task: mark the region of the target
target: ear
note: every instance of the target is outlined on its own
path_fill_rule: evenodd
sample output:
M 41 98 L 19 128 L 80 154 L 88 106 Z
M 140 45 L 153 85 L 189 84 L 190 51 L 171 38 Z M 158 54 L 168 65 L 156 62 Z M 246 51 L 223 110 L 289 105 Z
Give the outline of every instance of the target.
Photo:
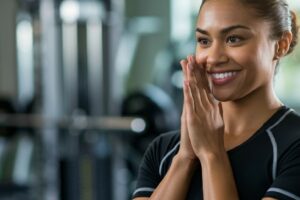
M 282 57 L 286 55 L 289 50 L 290 45 L 292 41 L 293 35 L 291 32 L 292 31 L 285 31 L 282 36 L 276 43 L 275 51 L 274 60 L 278 60 Z

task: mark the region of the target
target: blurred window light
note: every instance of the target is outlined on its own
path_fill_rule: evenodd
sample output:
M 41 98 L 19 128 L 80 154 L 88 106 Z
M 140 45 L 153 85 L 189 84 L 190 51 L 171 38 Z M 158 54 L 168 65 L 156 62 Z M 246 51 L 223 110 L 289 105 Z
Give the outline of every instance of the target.
M 145 130 L 146 126 L 146 124 L 144 120 L 140 118 L 138 118 L 134 119 L 131 123 L 131 127 L 132 131 L 137 133 L 141 133 Z
M 183 80 L 184 82 L 183 77 L 183 72 L 180 70 L 176 71 L 175 71 L 172 76 L 171 79 L 171 81 L 173 85 L 174 86 L 179 89 L 182 89 L 183 87 Z
M 297 0 L 287 0 L 288 4 L 290 5 L 291 9 L 296 10 L 300 10 L 300 2 Z
M 74 0 L 66 0 L 61 3 L 59 11 L 60 11 L 60 16 L 62 20 L 66 23 L 74 23 L 79 20 L 90 20 L 98 21 L 103 20 L 106 14 L 105 10 L 101 2 L 93 1 L 84 1 L 82 2 Z
M 106 16 L 106 12 L 104 8 L 102 3 L 97 1 L 83 1 L 85 2 L 80 2 L 79 10 L 80 18 L 81 19 L 92 21 L 98 21 L 102 20 Z
M 191 13 L 191 9 L 190 11 L 191 5 L 191 1 L 189 0 L 181 1 L 183 0 L 172 0 L 171 3 L 171 38 L 175 41 L 183 41 L 187 40 L 190 34 L 192 26 L 192 20 L 190 15 Z
M 202 0 L 192 0 L 192 6 L 193 12 L 198 14 L 200 7 L 201 3 L 202 5 Z
M 73 23 L 77 21 L 79 17 L 80 13 L 79 4 L 77 1 L 72 0 L 62 1 L 60 8 L 60 15 L 63 20 L 68 23 Z
M 135 34 L 151 34 L 160 32 L 163 26 L 160 18 L 158 17 L 148 16 L 144 16 L 142 17 L 136 17 L 130 20 L 129 25 L 129 31 L 130 31 Z
M 24 135 L 25 136 L 20 136 L 17 146 L 15 161 L 15 163 L 13 171 L 13 179 L 15 183 L 21 184 L 25 184 L 29 182 L 30 174 L 30 168 L 33 154 L 34 146 L 32 141 L 28 136 Z
M 17 54 L 18 76 L 18 89 L 19 93 L 18 98 L 21 104 L 24 103 L 28 103 L 32 98 L 34 94 L 34 72 L 33 49 L 33 30 L 32 25 L 30 19 L 25 18 L 21 20 L 17 23 L 16 32 Z
M 202 0 L 172 0 L 171 3 L 171 36 L 172 40 L 177 41 L 184 41 L 188 40 L 190 36 L 193 32 L 195 13 L 197 13 L 200 7 Z

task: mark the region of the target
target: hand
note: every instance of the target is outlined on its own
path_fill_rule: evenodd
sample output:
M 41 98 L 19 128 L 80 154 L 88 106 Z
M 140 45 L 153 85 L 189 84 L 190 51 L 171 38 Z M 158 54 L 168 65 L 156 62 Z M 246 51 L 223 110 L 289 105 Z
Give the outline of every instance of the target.
M 197 159 L 197 157 L 192 148 L 188 132 L 187 125 L 187 114 L 186 109 L 187 111 L 186 104 L 186 100 L 184 100 L 182 116 L 181 117 L 181 129 L 180 144 L 180 148 L 178 154 L 180 157 L 184 159 L 195 160 Z M 183 72 L 184 76 L 184 80 L 187 81 L 187 74 L 188 62 L 187 60 L 183 60 L 180 62 Z
M 184 103 L 186 110 L 186 119 L 188 135 L 193 149 L 195 153 L 200 160 L 207 156 L 212 154 L 215 155 L 219 153 L 225 151 L 224 144 L 224 123 L 222 117 L 222 111 L 221 104 L 217 102 L 211 93 L 205 69 L 196 64 L 195 58 L 192 56 L 188 56 L 188 66 L 185 71 L 187 79 L 184 85 Z

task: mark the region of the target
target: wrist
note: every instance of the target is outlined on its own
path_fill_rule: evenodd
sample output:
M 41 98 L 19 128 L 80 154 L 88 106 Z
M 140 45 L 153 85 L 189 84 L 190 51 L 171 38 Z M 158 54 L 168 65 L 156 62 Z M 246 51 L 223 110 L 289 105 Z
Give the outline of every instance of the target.
M 191 148 L 191 150 L 185 150 L 185 148 L 180 147 L 180 148 L 177 154 L 176 153 L 176 157 L 182 160 L 190 162 L 191 161 L 198 161 L 198 157 L 196 155 Z
M 221 162 L 226 161 L 228 160 L 228 156 L 226 151 L 225 149 L 221 149 L 217 151 L 204 152 L 200 152 L 202 153 L 197 154 L 198 159 L 204 164 L 204 163 L 208 163 Z
M 192 169 L 192 170 L 196 168 L 196 166 L 199 161 L 197 157 L 190 158 L 190 157 L 183 156 L 182 154 L 178 154 L 174 156 L 173 161 L 178 166 L 181 168 L 182 167 L 186 167 L 188 169 Z

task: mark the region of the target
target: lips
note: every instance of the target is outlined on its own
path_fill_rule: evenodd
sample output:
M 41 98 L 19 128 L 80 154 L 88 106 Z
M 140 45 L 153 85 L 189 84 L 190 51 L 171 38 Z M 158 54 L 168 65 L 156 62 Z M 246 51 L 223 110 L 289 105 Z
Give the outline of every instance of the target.
M 214 85 L 221 86 L 229 83 L 234 80 L 237 76 L 238 75 L 238 71 L 228 71 L 224 72 L 211 72 L 209 73 L 211 77 L 212 82 Z

